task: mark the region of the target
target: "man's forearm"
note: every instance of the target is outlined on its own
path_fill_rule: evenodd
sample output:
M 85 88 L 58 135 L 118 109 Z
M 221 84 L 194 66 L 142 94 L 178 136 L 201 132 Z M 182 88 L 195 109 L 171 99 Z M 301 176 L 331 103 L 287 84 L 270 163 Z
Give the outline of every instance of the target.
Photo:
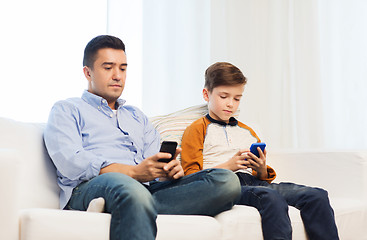
M 117 172 L 122 173 L 131 177 L 134 178 L 132 169 L 133 169 L 134 166 L 122 164 L 117 163 L 113 163 L 101 169 L 99 175 L 110 172 Z

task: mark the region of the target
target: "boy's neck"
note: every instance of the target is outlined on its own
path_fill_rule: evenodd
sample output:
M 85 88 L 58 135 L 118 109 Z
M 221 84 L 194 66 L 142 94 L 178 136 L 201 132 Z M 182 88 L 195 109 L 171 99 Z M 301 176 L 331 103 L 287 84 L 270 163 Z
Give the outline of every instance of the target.
M 211 117 L 209 113 L 206 116 L 206 118 L 210 120 L 211 122 L 219 124 L 225 126 L 227 125 L 234 126 L 238 124 L 238 122 L 234 117 L 230 117 L 229 121 L 227 122 L 229 123 L 227 123 L 223 121 L 217 120 Z

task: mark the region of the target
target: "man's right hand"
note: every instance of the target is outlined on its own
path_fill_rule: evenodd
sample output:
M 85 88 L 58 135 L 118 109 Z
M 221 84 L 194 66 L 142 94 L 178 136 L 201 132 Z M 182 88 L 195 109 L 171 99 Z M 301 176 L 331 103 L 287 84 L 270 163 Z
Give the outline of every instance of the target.
M 129 165 L 114 163 L 106 167 L 101 169 L 100 174 L 111 172 L 119 172 L 127 175 L 135 179 L 140 182 L 148 182 L 153 180 L 157 178 L 164 179 L 177 179 L 183 176 L 183 171 L 179 161 L 175 159 L 181 149 L 176 150 L 175 158 L 171 162 L 167 163 L 158 161 L 159 159 L 166 158 L 164 159 L 170 158 L 170 154 L 166 153 L 160 152 L 154 155 L 143 160 L 140 164 L 136 165 Z
M 147 182 L 153 180 L 157 178 L 166 178 L 167 176 L 167 172 L 163 169 L 164 167 L 167 163 L 163 162 L 159 162 L 158 160 L 164 158 L 170 158 L 170 154 L 168 153 L 164 153 L 160 152 L 156 154 L 143 160 L 140 164 L 133 166 L 133 168 L 131 172 L 131 177 L 141 182 Z

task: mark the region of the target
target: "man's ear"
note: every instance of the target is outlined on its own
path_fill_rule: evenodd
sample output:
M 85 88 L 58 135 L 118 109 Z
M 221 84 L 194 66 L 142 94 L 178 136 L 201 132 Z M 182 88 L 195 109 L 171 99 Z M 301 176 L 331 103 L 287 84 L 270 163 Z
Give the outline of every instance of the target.
M 84 74 L 87 79 L 90 80 L 91 78 L 91 72 L 89 67 L 88 66 L 84 66 L 83 69 Z
M 203 96 L 204 100 L 208 102 L 209 100 L 209 93 L 208 89 L 204 88 L 203 91 Z

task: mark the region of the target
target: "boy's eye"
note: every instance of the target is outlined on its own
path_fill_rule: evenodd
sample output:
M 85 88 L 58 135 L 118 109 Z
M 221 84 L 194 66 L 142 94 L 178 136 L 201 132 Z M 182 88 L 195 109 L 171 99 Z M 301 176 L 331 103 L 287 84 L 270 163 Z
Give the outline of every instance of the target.
M 240 101 L 240 99 L 238 98 L 233 99 L 236 101 Z
M 227 97 L 225 96 L 220 96 L 220 98 L 225 99 Z

